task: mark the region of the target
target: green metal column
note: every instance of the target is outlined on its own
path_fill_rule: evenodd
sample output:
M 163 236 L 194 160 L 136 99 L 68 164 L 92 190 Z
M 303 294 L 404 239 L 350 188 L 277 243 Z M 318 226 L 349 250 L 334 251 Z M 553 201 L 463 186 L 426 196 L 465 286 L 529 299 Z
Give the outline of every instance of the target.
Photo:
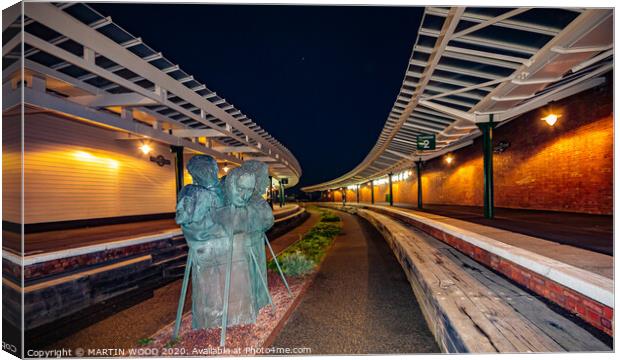
M 416 162 L 417 184 L 418 195 L 417 198 L 417 205 L 418 209 L 422 209 L 423 207 L 422 194 L 422 161 L 420 160 Z
M 180 146 L 170 145 L 171 152 L 175 154 L 175 169 L 176 187 L 176 191 L 177 197 L 184 185 L 184 156 L 183 158 L 184 147 Z
M 371 188 L 371 204 L 374 204 L 375 200 L 374 202 L 374 180 L 371 180 L 370 184 Z
M 272 210 L 273 208 L 273 185 L 272 180 L 273 182 L 273 177 L 271 176 L 269 176 L 269 187 L 268 191 L 269 193 L 268 202 L 271 208 Z
M 389 176 L 389 205 L 392 206 L 393 206 L 393 195 L 392 178 L 392 173 L 391 173 L 387 176 Z
M 359 204 L 360 200 L 359 189 L 360 191 L 360 186 L 358 183 L 357 187 L 356 192 L 357 203 Z
M 493 114 L 489 114 L 489 123 L 480 123 L 476 125 L 481 129 L 483 136 L 483 162 L 484 184 L 484 216 L 489 219 L 494 218 L 494 197 L 493 192 L 494 188 L 493 181 L 493 148 L 492 141 L 493 129 L 496 125 L 493 121 Z
M 279 182 L 280 186 L 280 207 L 283 207 L 285 204 L 285 198 L 284 187 L 281 181 Z

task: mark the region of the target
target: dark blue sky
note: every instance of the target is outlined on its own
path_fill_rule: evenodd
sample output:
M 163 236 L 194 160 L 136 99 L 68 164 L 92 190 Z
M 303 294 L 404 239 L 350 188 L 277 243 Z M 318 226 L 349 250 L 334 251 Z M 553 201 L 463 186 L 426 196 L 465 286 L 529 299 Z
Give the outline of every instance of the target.
M 311 185 L 340 176 L 361 162 L 376 141 L 400 88 L 415 39 L 423 8 L 414 7 L 271 6 L 211 5 L 90 4 L 95 8 L 155 49 L 233 104 L 290 149 L 301 164 L 303 172 L 300 185 Z

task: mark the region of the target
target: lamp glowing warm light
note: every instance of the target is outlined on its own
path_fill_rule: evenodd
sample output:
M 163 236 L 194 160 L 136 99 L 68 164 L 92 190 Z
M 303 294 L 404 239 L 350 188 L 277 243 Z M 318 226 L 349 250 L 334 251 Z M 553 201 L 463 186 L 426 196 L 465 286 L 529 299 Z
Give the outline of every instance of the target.
M 228 164 L 226 163 L 225 162 L 223 169 L 223 170 L 226 174 L 229 170 Z
M 557 121 L 560 116 L 552 113 L 542 118 L 541 120 L 545 121 L 549 126 L 553 126 Z
M 110 168 L 115 170 L 119 168 L 119 161 L 112 159 L 101 157 L 94 156 L 90 153 L 83 151 L 76 151 L 74 154 L 76 159 L 86 162 L 94 164 L 105 164 Z
M 139 147 L 140 149 L 145 155 L 150 153 L 152 151 L 152 147 L 149 145 L 145 143 Z
M 76 158 L 80 159 L 81 160 L 89 160 L 91 161 L 95 159 L 95 158 L 92 154 L 82 151 L 76 151 L 75 154 Z
M 447 154 L 449 155 L 446 155 L 445 160 L 447 164 L 451 164 L 453 162 L 454 158 L 451 154 Z

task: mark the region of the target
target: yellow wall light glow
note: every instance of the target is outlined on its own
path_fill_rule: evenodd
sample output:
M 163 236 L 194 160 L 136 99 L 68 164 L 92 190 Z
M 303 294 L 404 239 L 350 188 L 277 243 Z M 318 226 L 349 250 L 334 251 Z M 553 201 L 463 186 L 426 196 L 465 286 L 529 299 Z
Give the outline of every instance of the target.
M 553 113 L 552 113 L 540 119 L 546 122 L 549 126 L 553 126 L 561 116 Z
M 87 152 L 81 151 L 76 151 L 75 153 L 75 157 L 79 160 L 91 161 L 95 160 L 95 157 L 91 154 Z
M 120 165 L 119 161 L 107 158 L 97 157 L 87 152 L 83 151 L 74 151 L 74 157 L 78 160 L 92 163 L 105 165 L 112 169 L 118 169 Z
M 150 153 L 153 149 L 152 148 L 149 144 L 143 143 L 139 148 L 145 155 Z

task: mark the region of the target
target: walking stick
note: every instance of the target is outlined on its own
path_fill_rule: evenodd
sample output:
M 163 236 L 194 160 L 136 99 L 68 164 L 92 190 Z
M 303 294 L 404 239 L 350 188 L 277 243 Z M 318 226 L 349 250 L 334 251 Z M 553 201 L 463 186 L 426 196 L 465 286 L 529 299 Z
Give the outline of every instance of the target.
M 223 347 L 225 346 L 226 333 L 227 327 L 227 320 L 229 301 L 230 290 L 231 274 L 232 269 L 233 253 L 234 235 L 232 232 L 229 236 L 230 240 L 230 251 L 229 260 L 227 266 L 225 281 L 224 297 L 223 304 L 222 325 L 220 342 L 220 346 Z
M 281 269 L 280 265 L 274 252 L 270 244 L 270 243 L 265 234 L 263 234 L 263 238 L 266 244 L 269 249 L 273 259 L 275 263 L 282 280 L 288 292 L 289 296 L 292 296 L 292 293 L 290 289 L 287 281 Z
M 172 340 L 176 340 L 177 339 L 180 328 L 185 299 L 187 291 L 193 258 L 192 260 L 192 252 L 189 248 L 188 254 L 183 280 L 181 292 L 178 305 L 176 318 L 174 331 L 173 335 Z
M 256 268 L 257 273 L 261 280 L 261 282 L 266 293 L 268 297 L 269 303 L 271 304 L 272 308 L 272 313 L 276 312 L 275 311 L 275 305 L 272 300 L 271 296 L 269 292 L 268 285 L 266 279 L 264 278 L 257 260 L 255 255 L 252 249 L 250 249 L 250 255 L 253 262 Z

